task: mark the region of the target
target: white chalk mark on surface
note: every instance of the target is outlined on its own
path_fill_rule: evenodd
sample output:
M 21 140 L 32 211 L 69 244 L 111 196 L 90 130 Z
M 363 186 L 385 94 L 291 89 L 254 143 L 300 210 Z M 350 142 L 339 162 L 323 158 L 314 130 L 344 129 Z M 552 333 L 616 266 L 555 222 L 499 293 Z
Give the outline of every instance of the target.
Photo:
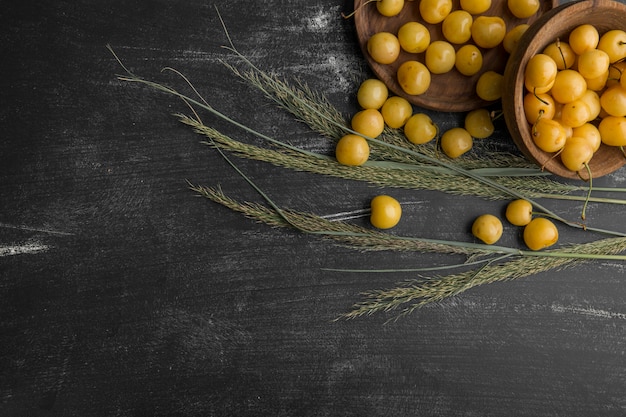
M 320 32 L 326 31 L 333 19 L 336 19 L 337 13 L 334 9 L 329 11 L 320 9 L 315 15 L 307 19 L 306 19 L 305 23 L 309 31 Z
M 365 208 L 361 209 L 356 209 L 356 210 L 340 212 L 332 214 L 322 215 L 321 217 L 330 221 L 345 221 L 369 216 L 371 213 L 371 208 Z M 424 201 L 403 201 L 399 203 L 403 206 L 414 205 L 422 205 Z
M 20 230 L 35 232 L 39 232 L 44 233 L 56 235 L 61 235 L 68 236 L 73 234 L 71 233 L 48 229 L 31 227 L 27 226 L 17 225 L 13 225 L 4 223 L 0 223 L 0 228 L 6 228 Z
M 11 245 L 4 245 L 0 246 L 0 257 L 10 256 L 24 254 L 33 254 L 37 253 L 46 252 L 49 248 L 49 246 L 42 244 L 38 242 L 31 242 L 31 243 Z
M 330 221 L 344 221 L 358 218 L 365 217 L 371 213 L 371 209 L 367 208 L 365 209 L 360 209 L 349 211 L 342 212 L 331 214 L 321 216 L 321 217 Z
M 626 313 L 618 313 L 605 310 L 592 308 L 588 307 L 587 308 L 579 307 L 556 305 L 551 306 L 552 311 L 558 313 L 573 313 L 593 317 L 607 319 L 615 319 L 626 320 Z

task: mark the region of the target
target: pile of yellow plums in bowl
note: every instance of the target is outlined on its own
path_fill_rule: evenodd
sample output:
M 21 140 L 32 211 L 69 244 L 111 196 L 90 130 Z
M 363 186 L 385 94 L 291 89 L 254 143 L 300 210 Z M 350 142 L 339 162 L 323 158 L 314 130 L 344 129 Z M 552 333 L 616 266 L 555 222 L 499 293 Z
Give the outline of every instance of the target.
M 505 72 L 502 102 L 505 119 L 513 141 L 526 156 L 547 171 L 565 178 L 582 178 L 599 177 L 615 171 L 624 165 L 626 158 L 624 151 L 626 144 L 626 32 L 626 5 L 613 0 L 587 0 L 566 3 L 542 15 L 522 36 L 516 49 L 510 56 Z
M 431 110 L 457 112 L 469 111 L 499 101 L 501 78 L 510 52 L 520 34 L 542 15 L 560 3 L 556 0 L 355 0 L 354 20 L 360 46 L 370 67 L 377 77 L 387 85 L 390 91 L 414 104 Z

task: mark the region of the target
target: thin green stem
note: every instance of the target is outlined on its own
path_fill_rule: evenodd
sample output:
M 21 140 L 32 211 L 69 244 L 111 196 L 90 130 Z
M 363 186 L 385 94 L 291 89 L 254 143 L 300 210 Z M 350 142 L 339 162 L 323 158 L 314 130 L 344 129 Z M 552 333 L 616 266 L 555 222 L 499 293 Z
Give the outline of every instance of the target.
M 585 201 L 599 203 L 603 203 L 621 205 L 626 205 L 626 200 L 606 198 L 597 197 L 589 196 L 591 197 L 583 196 L 572 195 L 562 194 L 548 194 L 538 193 L 536 198 L 548 198 L 558 200 L 562 200 L 579 201 L 583 202 Z M 595 187 L 593 191 L 597 191 Z
M 586 162 L 584 165 L 588 174 L 589 179 L 588 182 L 588 192 L 585 200 L 583 206 L 581 216 L 582 220 L 586 220 L 586 210 L 590 199 L 593 186 L 593 177 L 592 172 L 588 164 Z
M 512 254 L 505 254 L 495 258 L 489 259 L 484 259 L 475 261 L 431 267 L 415 268 L 404 268 L 400 269 L 396 268 L 382 269 L 356 269 L 334 268 L 322 268 L 322 270 L 333 272 L 356 273 L 400 273 L 429 272 L 454 269 L 455 268 L 461 268 L 471 266 L 488 264 L 512 257 Z

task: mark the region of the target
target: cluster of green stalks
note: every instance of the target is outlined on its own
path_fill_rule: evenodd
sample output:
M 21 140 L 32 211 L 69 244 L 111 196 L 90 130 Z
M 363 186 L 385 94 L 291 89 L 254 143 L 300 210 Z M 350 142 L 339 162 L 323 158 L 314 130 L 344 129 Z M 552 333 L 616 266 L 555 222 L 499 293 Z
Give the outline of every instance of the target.
M 204 143 L 214 148 L 263 198 L 267 205 L 236 200 L 225 195 L 219 187 L 207 187 L 189 184 L 191 189 L 199 195 L 272 227 L 288 227 L 361 250 L 407 251 L 463 255 L 467 260 L 461 265 L 448 265 L 447 270 L 463 266 L 463 272 L 425 277 L 422 273 L 442 268 L 415 268 L 421 274 L 417 279 L 394 286 L 390 289 L 373 291 L 364 294 L 364 299 L 341 318 L 354 318 L 380 312 L 397 311 L 396 317 L 407 314 L 426 304 L 440 301 L 480 285 L 525 277 L 546 271 L 570 266 L 582 261 L 598 259 L 626 261 L 626 236 L 623 232 L 593 228 L 581 222 L 568 220 L 538 203 L 539 198 L 562 199 L 624 204 L 624 200 L 591 197 L 588 186 L 575 186 L 555 181 L 521 156 L 502 152 L 482 152 L 479 158 L 468 157 L 454 162 L 440 155 L 435 147 L 409 144 L 401 131 L 387 128 L 379 138 L 367 138 L 371 147 L 371 158 L 365 165 L 357 167 L 342 166 L 331 156 L 302 149 L 256 131 L 240 123 L 209 105 L 182 74 L 170 68 L 186 82 L 194 94 L 186 95 L 171 87 L 141 78 L 128 70 L 115 55 L 125 71 L 119 80 L 141 84 L 182 99 L 191 109 L 193 116 L 178 114 L 179 120 L 204 137 Z M 290 169 L 347 179 L 365 181 L 378 186 L 441 191 L 455 195 L 471 195 L 491 200 L 521 198 L 531 201 L 536 211 L 568 226 L 611 236 L 587 243 L 536 252 L 507 247 L 473 243 L 399 236 L 374 229 L 357 226 L 346 221 L 332 221 L 316 214 L 299 212 L 278 207 L 264 190 L 259 189 L 226 154 L 261 161 Z M 231 42 L 226 49 L 233 53 L 246 70 L 227 64 L 233 74 L 259 90 L 268 98 L 328 140 L 335 141 L 351 131 L 344 116 L 325 98 L 298 81 L 292 84 L 265 73 L 236 50 Z M 234 139 L 203 123 L 195 109 L 201 109 L 263 139 L 270 146 L 259 146 Z M 594 191 L 625 191 L 612 189 Z M 372 267 L 368 272 L 381 270 Z

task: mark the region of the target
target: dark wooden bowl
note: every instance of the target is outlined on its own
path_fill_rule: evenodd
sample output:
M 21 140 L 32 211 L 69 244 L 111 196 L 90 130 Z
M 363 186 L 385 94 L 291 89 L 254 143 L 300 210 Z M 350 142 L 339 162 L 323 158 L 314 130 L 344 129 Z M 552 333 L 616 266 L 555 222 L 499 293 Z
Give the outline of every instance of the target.
M 502 100 L 504 114 L 509 131 L 517 147 L 530 159 L 546 170 L 556 175 L 567 178 L 578 178 L 578 174 L 567 169 L 557 157 L 540 149 L 534 144 L 531 133 L 532 126 L 526 121 L 523 108 L 523 98 L 525 91 L 523 80 L 525 67 L 531 57 L 542 50 L 550 43 L 559 38 L 565 40 L 574 28 L 582 24 L 590 24 L 596 27 L 601 34 L 612 29 L 626 30 L 626 5 L 612 0 L 587 0 L 578 2 L 566 3 L 544 14 L 524 34 L 516 51 L 511 55 L 505 71 L 505 90 Z M 599 177 L 615 171 L 624 165 L 626 158 L 619 148 L 602 145 L 589 164 L 593 177 Z M 581 176 L 586 177 L 586 173 L 581 172 Z
M 503 73 L 509 55 L 502 46 L 487 50 L 483 50 L 483 69 L 476 75 L 469 77 L 461 74 L 455 69 L 445 74 L 433 74 L 430 88 L 422 95 L 409 95 L 404 92 L 397 81 L 396 75 L 398 67 L 407 60 L 411 59 L 424 62 L 424 54 L 412 54 L 402 51 L 397 61 L 389 65 L 382 65 L 375 62 L 369 55 L 367 51 L 367 41 L 375 33 L 385 31 L 397 34 L 399 28 L 405 23 L 411 21 L 417 21 L 428 27 L 431 34 L 431 41 L 444 39 L 441 28 L 441 24 L 428 24 L 421 19 L 419 11 L 419 1 L 406 1 L 403 10 L 399 15 L 392 17 L 382 16 L 377 10 L 374 2 L 361 6 L 366 0 L 356 0 L 354 5 L 356 12 L 354 16 L 356 29 L 361 48 L 371 68 L 378 78 L 385 83 L 392 92 L 407 99 L 413 104 L 432 110 L 459 112 L 471 110 L 491 104 L 481 99 L 476 95 L 475 86 L 479 77 L 484 71 L 491 70 Z M 518 19 L 509 12 L 505 0 L 492 0 L 492 7 L 483 15 L 494 15 L 502 17 L 507 25 L 507 31 L 520 23 L 532 23 L 545 13 L 558 5 L 558 0 L 541 1 L 541 7 L 536 15 L 528 19 Z M 453 0 L 453 10 L 460 9 L 459 0 Z M 457 49 L 462 45 L 458 45 L 454 47 Z

